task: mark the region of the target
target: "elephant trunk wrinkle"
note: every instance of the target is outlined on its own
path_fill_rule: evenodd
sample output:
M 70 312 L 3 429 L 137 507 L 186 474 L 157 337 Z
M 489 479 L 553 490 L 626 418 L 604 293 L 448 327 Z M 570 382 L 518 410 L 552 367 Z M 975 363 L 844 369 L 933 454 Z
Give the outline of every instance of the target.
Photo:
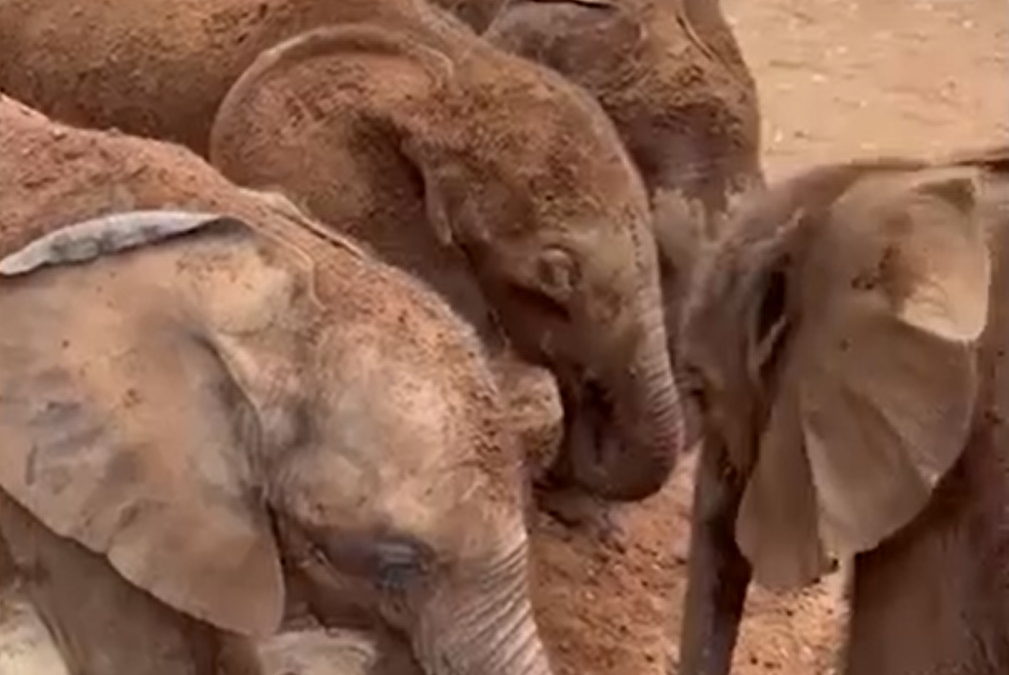
M 509 675 L 549 675 L 551 671 L 532 613 L 527 574 L 527 545 L 523 542 L 479 569 L 472 569 L 456 583 L 441 589 L 422 619 L 417 650 L 433 673 L 440 675 L 473 675 L 491 672 Z
M 545 651 L 538 636 L 529 601 L 526 597 L 520 602 L 486 615 L 486 623 L 475 631 L 457 627 L 458 637 L 450 644 L 423 651 L 439 654 L 433 661 L 433 672 L 448 675 L 473 675 L 491 672 L 509 675 L 526 675 L 532 673 L 551 673 Z M 465 613 L 451 613 L 451 622 L 458 624 L 470 624 L 471 616 Z M 516 588 L 515 593 L 524 592 Z M 436 628 L 433 633 L 442 632 Z
M 679 454 L 686 442 L 686 430 L 679 394 L 670 364 L 661 306 L 640 312 L 645 328 L 636 353 L 626 366 L 621 365 L 599 378 L 583 382 L 576 396 L 570 394 L 565 407 L 570 419 L 566 441 L 573 459 L 574 479 L 585 488 L 606 498 L 627 501 L 642 499 L 661 489 L 674 467 Z M 647 298 L 652 295 L 643 290 L 642 297 Z
M 618 428 L 624 430 L 623 445 L 641 458 L 636 467 L 631 466 L 632 473 L 637 467 L 637 475 L 627 482 L 638 483 L 639 491 L 630 497 L 637 500 L 660 489 L 671 472 L 687 440 L 679 393 L 670 362 L 660 305 L 656 308 L 645 311 L 647 331 L 641 350 L 629 367 L 637 376 L 630 396 L 616 400 L 630 400 L 630 405 L 616 406 Z

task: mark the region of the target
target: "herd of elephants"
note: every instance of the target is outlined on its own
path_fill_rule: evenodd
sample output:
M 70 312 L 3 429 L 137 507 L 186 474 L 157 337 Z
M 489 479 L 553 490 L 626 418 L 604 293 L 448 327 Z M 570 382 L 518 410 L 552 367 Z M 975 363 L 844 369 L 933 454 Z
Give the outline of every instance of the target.
M 542 636 L 532 604 L 528 519 L 534 500 L 575 493 L 588 498 L 604 528 L 607 504 L 643 500 L 663 487 L 686 452 L 698 452 L 683 629 L 678 637 L 680 675 L 728 675 L 748 585 L 801 588 L 850 560 L 849 618 L 840 670 L 847 675 L 1006 675 L 1009 671 L 1009 306 L 991 293 L 1009 289 L 1009 147 L 994 144 L 941 157 L 886 157 L 824 165 L 769 185 L 760 166 L 760 112 L 754 82 L 716 0 L 0 0 L 0 571 L 21 582 L 72 675 L 252 675 L 262 672 L 254 644 L 309 615 L 326 626 L 379 624 L 398 634 L 409 663 L 383 661 L 381 675 L 550 675 L 552 645 Z

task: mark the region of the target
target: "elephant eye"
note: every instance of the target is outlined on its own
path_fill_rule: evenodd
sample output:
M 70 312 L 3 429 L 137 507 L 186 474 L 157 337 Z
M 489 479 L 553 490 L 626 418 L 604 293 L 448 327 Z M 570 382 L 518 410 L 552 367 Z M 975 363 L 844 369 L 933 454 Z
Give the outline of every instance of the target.
M 389 538 L 375 543 L 375 550 L 378 584 L 382 590 L 397 592 L 404 591 L 412 584 L 428 574 L 432 555 L 415 542 L 399 539 Z
M 558 303 L 563 304 L 567 303 L 575 292 L 576 287 L 579 283 L 581 274 L 580 268 L 573 255 L 562 247 L 552 246 L 543 250 L 536 261 L 534 275 L 534 284 L 541 293 L 548 296 Z

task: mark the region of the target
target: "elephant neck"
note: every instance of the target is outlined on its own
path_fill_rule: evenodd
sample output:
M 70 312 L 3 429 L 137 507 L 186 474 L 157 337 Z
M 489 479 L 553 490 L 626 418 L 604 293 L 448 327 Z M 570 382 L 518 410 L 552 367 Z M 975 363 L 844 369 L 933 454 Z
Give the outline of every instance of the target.
M 1003 348 L 1009 333 L 1009 308 L 997 300 L 1000 289 L 1009 288 L 1009 182 L 996 175 L 982 190 L 981 216 L 987 226 L 992 262 L 991 294 L 988 323 L 979 349 L 977 371 L 980 377 L 971 434 L 956 465 L 942 478 L 925 510 L 910 524 L 876 549 L 857 558 L 852 603 L 848 672 L 877 674 L 962 672 L 967 673 L 1009 672 L 1009 646 L 1005 639 L 1009 616 L 1009 429 L 1009 366 Z
M 979 673 L 1009 672 L 1009 648 L 1004 637 L 1009 620 L 1006 590 L 1009 586 L 1009 457 L 1005 452 L 1004 432 L 983 424 L 970 442 L 959 464 L 945 477 L 926 509 L 913 523 L 877 548 L 856 558 L 846 672 L 885 675 L 952 672 Z

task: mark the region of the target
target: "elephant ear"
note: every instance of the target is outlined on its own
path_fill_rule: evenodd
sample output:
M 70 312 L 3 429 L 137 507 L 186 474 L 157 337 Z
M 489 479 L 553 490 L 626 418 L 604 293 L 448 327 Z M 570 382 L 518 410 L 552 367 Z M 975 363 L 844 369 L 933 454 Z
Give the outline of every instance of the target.
M 210 134 L 209 155 L 213 164 L 238 183 L 259 188 L 298 185 L 300 193 L 334 200 L 355 201 L 362 157 L 366 168 L 388 156 L 391 161 L 398 149 L 385 147 L 385 138 L 430 135 L 417 107 L 446 98 L 454 77 L 454 66 L 447 56 L 401 32 L 358 23 L 312 29 L 282 42 L 259 55 L 231 87 L 218 108 Z M 386 175 L 376 175 L 371 180 L 386 180 Z
M 843 557 L 871 549 L 911 521 L 923 509 L 940 478 L 952 467 L 967 442 L 978 386 L 974 349 L 987 323 L 990 261 L 985 235 L 974 208 L 974 171 L 959 168 L 875 174 L 860 180 L 811 223 L 807 222 L 805 256 L 788 271 L 785 337 L 775 336 L 784 354 L 777 394 L 759 449 L 757 464 L 746 490 L 737 523 L 737 541 L 754 566 L 756 579 L 775 586 L 804 583 L 823 569 L 824 551 Z
M 374 181 L 386 181 L 398 170 L 406 170 L 400 180 L 410 181 L 415 169 L 422 174 L 429 219 L 438 240 L 446 246 L 454 241 L 450 210 L 462 205 L 459 195 L 444 193 L 440 182 L 460 183 L 462 177 L 439 175 L 449 168 L 429 166 L 425 159 L 432 150 L 419 140 L 442 137 L 424 124 L 429 114 L 417 114 L 418 106 L 445 104 L 454 94 L 455 67 L 446 55 L 403 32 L 362 24 L 321 27 L 295 36 L 260 54 L 235 82 L 220 105 L 212 127 L 209 152 L 212 163 L 234 182 L 266 189 L 295 186 L 308 205 L 339 214 L 371 198 L 361 191 Z M 414 167 L 396 165 L 404 158 Z
M 178 289 L 204 272 L 166 253 L 177 248 L 169 241 L 116 254 L 110 252 L 194 230 L 190 237 L 221 236 L 220 228 L 236 223 L 207 214 L 149 213 L 116 215 L 72 226 L 5 259 L 7 278 L 0 278 L 0 312 L 5 317 L 0 339 L 0 436 L 3 446 L 0 486 L 53 531 L 106 556 L 118 573 L 169 605 L 219 627 L 244 634 L 267 635 L 275 630 L 282 615 L 283 589 L 278 556 L 268 516 L 254 486 L 247 453 L 259 430 L 248 402 L 178 300 Z M 62 261 L 90 259 L 86 264 L 67 265 Z M 99 249 L 108 255 L 75 255 Z

